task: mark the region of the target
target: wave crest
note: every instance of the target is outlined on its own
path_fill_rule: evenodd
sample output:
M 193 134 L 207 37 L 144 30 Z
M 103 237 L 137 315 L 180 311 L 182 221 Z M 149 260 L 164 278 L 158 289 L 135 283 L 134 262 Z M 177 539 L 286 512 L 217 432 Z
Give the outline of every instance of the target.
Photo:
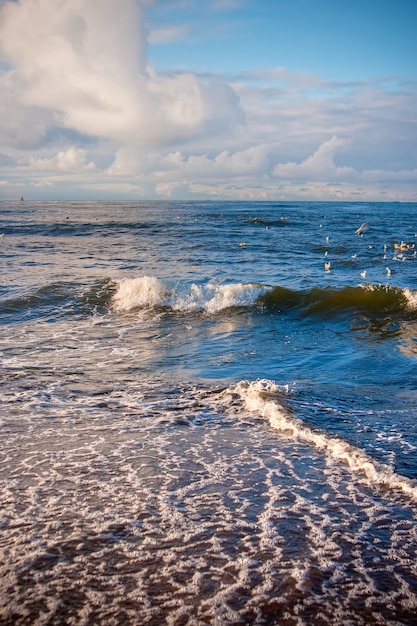
M 260 296 L 266 292 L 268 288 L 260 285 L 239 283 L 229 284 L 218 284 L 210 282 L 202 285 L 163 281 L 151 276 L 145 276 L 132 279 L 125 279 L 117 283 L 117 290 L 113 298 L 113 305 L 116 310 L 123 312 L 141 308 L 153 308 L 160 307 L 182 312 L 198 312 L 215 313 L 229 308 L 250 306 L 256 303 Z
M 397 474 L 387 466 L 378 462 L 360 449 L 338 437 L 331 436 L 320 430 L 310 427 L 294 416 L 286 405 L 285 398 L 286 393 L 271 380 L 258 380 L 253 382 L 241 381 L 224 392 L 227 395 L 237 396 L 248 411 L 257 413 L 266 418 L 272 427 L 286 435 L 315 446 L 319 450 L 323 451 L 339 461 L 345 462 L 353 472 L 360 472 L 373 485 L 398 489 L 417 502 L 417 486 L 415 482 L 401 475 Z
M 314 287 L 306 291 L 299 291 L 288 289 L 278 286 L 270 290 L 261 300 L 269 308 L 297 308 L 306 314 L 326 315 L 332 312 L 344 312 L 353 310 L 368 314 L 388 313 L 393 314 L 407 311 L 410 312 L 417 311 L 417 292 L 409 289 L 402 289 L 390 286 L 382 285 L 363 284 L 356 286 L 347 286 L 338 289 Z
M 233 283 L 223 284 L 213 281 L 199 284 L 182 281 L 162 280 L 152 276 L 143 276 L 135 278 L 128 278 L 114 282 L 111 295 L 113 308 L 121 313 L 142 308 L 165 308 L 181 312 L 203 312 L 211 314 L 237 307 L 250 307 L 255 305 L 274 311 L 293 310 L 304 316 L 333 316 L 337 317 L 354 312 L 373 317 L 381 315 L 395 319 L 404 315 L 414 317 L 417 312 L 417 292 L 410 289 L 403 289 L 392 286 L 367 284 L 355 286 L 346 286 L 338 289 L 313 287 L 307 290 L 295 290 L 278 285 L 273 287 L 257 283 Z

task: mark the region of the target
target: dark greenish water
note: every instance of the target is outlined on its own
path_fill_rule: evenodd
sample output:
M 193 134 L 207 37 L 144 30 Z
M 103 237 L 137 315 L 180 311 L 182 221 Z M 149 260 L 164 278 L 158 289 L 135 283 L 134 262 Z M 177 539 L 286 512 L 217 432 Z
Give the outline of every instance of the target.
M 1 544 L 0 623 L 15 624 L 414 624 L 417 607 L 416 532 L 417 494 L 417 204 L 339 203 L 98 202 L 0 203 L 0 416 Z M 366 221 L 362 236 L 354 232 Z

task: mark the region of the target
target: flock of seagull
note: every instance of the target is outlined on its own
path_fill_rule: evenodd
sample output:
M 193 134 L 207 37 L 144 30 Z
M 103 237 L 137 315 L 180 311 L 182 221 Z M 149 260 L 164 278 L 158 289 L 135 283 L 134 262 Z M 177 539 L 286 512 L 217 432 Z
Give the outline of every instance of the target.
M 416 259 L 417 257 L 417 251 L 415 248 L 415 243 L 402 241 L 399 243 L 394 243 L 394 249 L 396 253 L 393 258 L 394 261 L 400 261 Z M 361 237 L 368 227 L 368 222 L 364 222 L 355 232 L 355 234 Z M 324 263 L 324 268 L 326 272 L 331 272 L 331 264 L 329 260 Z M 386 267 L 387 277 L 390 277 L 392 273 L 389 267 Z M 384 260 L 386 260 L 387 245 L 385 243 L 384 248 Z M 405 257 L 403 254 L 414 250 L 411 256 Z M 360 273 L 362 278 L 366 278 L 366 269 Z M 351 256 L 356 259 L 356 254 Z M 329 237 L 326 237 L 326 241 L 329 241 Z M 327 256 L 327 250 L 324 255 Z

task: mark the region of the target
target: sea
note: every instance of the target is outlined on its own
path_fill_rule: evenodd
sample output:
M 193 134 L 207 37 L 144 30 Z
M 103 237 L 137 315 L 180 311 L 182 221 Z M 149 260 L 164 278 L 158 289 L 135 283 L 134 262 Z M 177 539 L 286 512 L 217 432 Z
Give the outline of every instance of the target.
M 0 201 L 0 624 L 9 626 L 232 625 L 417 625 L 417 203 L 387 203 L 214 201 L 34 202 Z

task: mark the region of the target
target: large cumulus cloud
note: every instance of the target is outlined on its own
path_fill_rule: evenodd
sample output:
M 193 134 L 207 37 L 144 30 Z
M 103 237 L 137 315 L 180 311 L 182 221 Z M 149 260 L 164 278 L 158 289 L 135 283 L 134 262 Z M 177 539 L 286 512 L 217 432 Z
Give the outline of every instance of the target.
M 147 65 L 147 33 L 141 3 L 134 0 L 65 0 L 20 0 L 20 2 L 7 2 L 0 6 L 0 49 L 3 58 L 9 65 L 9 71 L 2 74 L 3 91 L 20 104 L 15 110 L 11 101 L 3 100 L 3 116 L 11 120 L 8 128 L 3 128 L 3 142 L 9 144 L 40 141 L 52 124 L 74 130 L 80 133 L 140 147 L 158 146 L 188 139 L 206 132 L 215 132 L 240 120 L 239 99 L 229 86 L 219 83 L 205 84 L 189 73 L 172 76 L 156 75 Z M 37 122 L 33 131 L 33 119 Z

